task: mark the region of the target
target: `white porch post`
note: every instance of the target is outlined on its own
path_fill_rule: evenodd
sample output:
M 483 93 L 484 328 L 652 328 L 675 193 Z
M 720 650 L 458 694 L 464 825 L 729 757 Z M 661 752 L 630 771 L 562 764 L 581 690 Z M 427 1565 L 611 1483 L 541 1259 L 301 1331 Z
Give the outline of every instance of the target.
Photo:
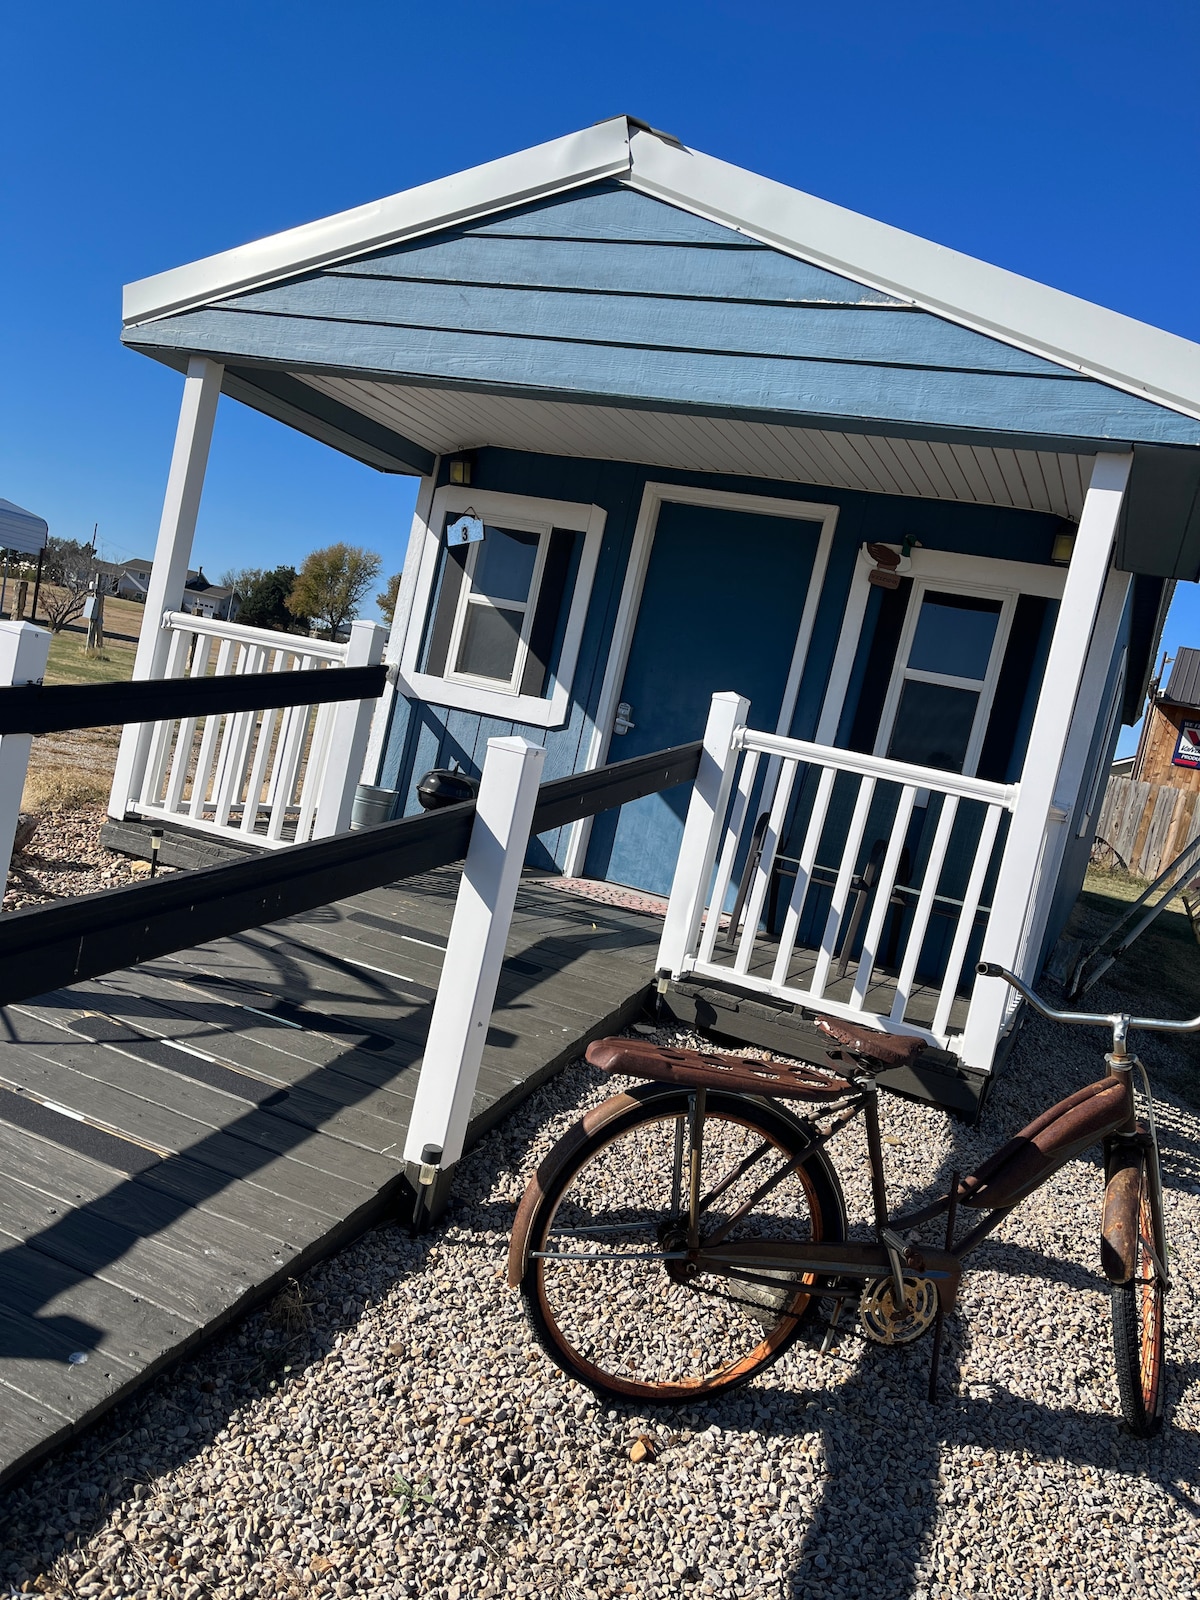
M 33 738 L 28 734 L 6 734 L 0 740 L 0 868 L 0 894 L 6 882 Z M 44 678 L 51 638 L 50 633 L 24 622 L 0 621 L 0 685 L 10 686 L 42 683 Z
M 356 789 L 363 766 L 372 717 L 377 705 L 376 700 L 338 702 L 333 705 L 327 751 L 318 792 L 312 838 L 322 838 L 348 831 Z M 345 663 L 346 668 L 378 665 L 382 659 L 386 632 L 379 624 L 368 621 L 357 621 L 352 624 Z
M 1040 949 L 1055 892 L 1059 870 L 1070 838 L 1076 833 L 1080 809 L 1087 796 L 1082 789 L 1085 768 L 1103 706 L 1104 693 L 1132 579 L 1129 574 L 1110 569 L 1094 627 L 1070 729 L 1057 780 L 1050 815 L 1047 842 L 1038 875 L 1032 914 L 1022 948 L 1022 962 L 1026 949 L 1035 953 Z
M 384 656 L 390 670 L 384 692 L 375 705 L 362 772 L 362 782 L 373 785 L 380 783 L 386 739 L 397 689 L 394 680 L 404 653 L 404 646 L 413 607 L 417 580 L 440 462 L 438 457 L 430 475 L 422 479 L 416 500 L 395 608 Z
M 133 673 L 134 680 L 162 678 L 171 637 L 161 627 L 164 612 L 181 607 L 223 372 L 222 364 L 194 355 L 189 362 Z M 109 805 L 109 815 L 119 819 L 125 815 L 129 801 L 139 793 L 152 724 L 127 725 L 122 734 Z
M 1062 764 L 1101 599 L 1107 581 L 1118 521 L 1133 455 L 1100 454 L 1096 459 L 1078 530 L 1028 746 L 1016 808 L 1013 815 L 982 950 L 982 959 L 1000 964 L 1027 978 L 1020 968 L 1027 956 L 1035 893 Z M 960 1055 L 966 1064 L 988 1069 L 1010 1004 L 1010 989 L 1001 979 L 977 978 Z
M 544 748 L 516 736 L 489 740 L 481 778 L 475 818 L 432 1016 L 405 1147 L 405 1161 L 447 1168 L 460 1159 L 526 850 L 545 756 Z
M 750 701 L 734 692 L 714 694 L 705 730 L 699 769 L 690 801 L 657 957 L 658 970 L 678 974 L 698 935 L 718 846 L 721 827 L 730 798 L 736 761 L 732 759 L 734 734 L 746 725 Z M 712 915 L 720 915 L 720 907 L 713 906 Z

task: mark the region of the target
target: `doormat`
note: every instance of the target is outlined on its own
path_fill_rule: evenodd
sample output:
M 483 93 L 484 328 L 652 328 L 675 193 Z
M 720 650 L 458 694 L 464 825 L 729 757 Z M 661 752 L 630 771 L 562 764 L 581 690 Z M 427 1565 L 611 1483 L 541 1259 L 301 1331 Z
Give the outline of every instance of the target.
M 538 880 L 539 885 L 554 888 L 577 897 L 598 903 L 662 918 L 666 913 L 668 901 L 665 897 L 653 895 L 639 890 L 603 881 L 582 878 L 547 877 Z

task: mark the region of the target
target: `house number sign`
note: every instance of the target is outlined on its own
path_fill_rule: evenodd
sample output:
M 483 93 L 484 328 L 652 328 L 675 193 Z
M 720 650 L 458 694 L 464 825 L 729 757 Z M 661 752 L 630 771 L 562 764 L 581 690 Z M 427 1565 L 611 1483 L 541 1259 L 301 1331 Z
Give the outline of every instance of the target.
M 448 546 L 453 547 L 483 541 L 485 529 L 482 519 L 472 513 L 468 512 L 449 525 L 446 534 Z

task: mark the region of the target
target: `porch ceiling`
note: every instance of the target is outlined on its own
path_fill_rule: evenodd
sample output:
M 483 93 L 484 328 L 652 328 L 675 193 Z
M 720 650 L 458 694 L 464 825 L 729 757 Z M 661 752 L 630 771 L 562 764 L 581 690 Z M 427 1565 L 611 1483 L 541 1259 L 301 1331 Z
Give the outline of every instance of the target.
M 703 415 L 530 399 L 450 388 L 298 373 L 294 377 L 319 393 L 437 455 L 488 446 L 553 455 L 640 462 L 647 465 L 807 483 L 877 493 L 1028 509 L 1078 520 L 1093 460 L 1092 455 L 795 427 Z

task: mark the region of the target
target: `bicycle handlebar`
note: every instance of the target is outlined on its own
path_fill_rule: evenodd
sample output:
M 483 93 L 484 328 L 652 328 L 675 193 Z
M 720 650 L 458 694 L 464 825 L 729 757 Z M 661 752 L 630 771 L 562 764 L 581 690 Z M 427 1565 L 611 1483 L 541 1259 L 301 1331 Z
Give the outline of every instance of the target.
M 1124 1023 L 1124 1031 L 1134 1028 L 1163 1033 L 1184 1033 L 1200 1031 L 1200 1015 L 1190 1020 L 1174 1021 L 1136 1017 L 1121 1013 L 1103 1014 L 1058 1011 L 1048 1006 L 1020 979 L 997 963 L 980 961 L 975 967 L 978 975 L 1003 979 L 1026 999 L 1038 1013 L 1050 1020 L 1066 1024 L 1112 1027 L 1119 1023 Z

